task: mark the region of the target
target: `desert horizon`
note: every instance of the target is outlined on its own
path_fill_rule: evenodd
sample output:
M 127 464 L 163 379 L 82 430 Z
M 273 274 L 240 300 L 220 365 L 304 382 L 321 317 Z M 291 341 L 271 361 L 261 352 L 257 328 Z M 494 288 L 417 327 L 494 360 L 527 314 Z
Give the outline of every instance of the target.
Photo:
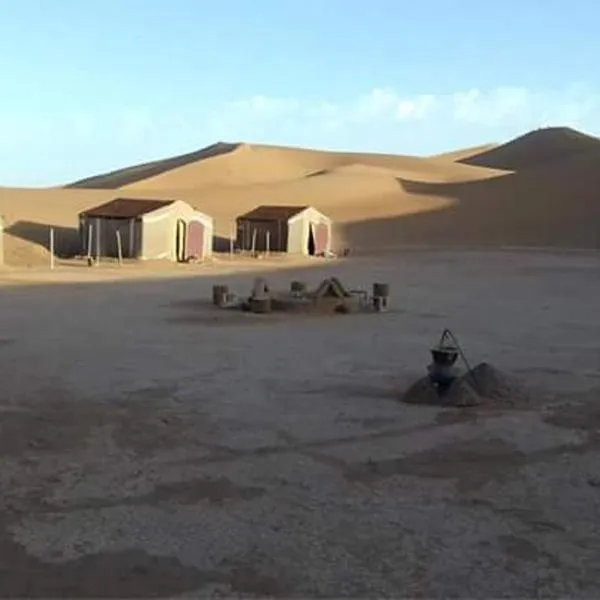
M 5 264 L 15 267 L 39 266 L 48 262 L 48 228 L 57 228 L 57 251 L 72 249 L 77 243 L 76 232 L 78 212 L 117 196 L 183 200 L 214 218 L 216 236 L 229 237 L 236 216 L 260 204 L 311 205 L 334 219 L 334 244 L 361 253 L 389 252 L 408 246 L 480 248 L 522 247 L 526 248 L 599 249 L 600 245 L 600 204 L 595 191 L 600 181 L 597 165 L 600 160 L 600 139 L 569 128 L 553 127 L 533 130 L 502 144 L 487 144 L 428 157 L 367 153 L 324 151 L 283 146 L 220 142 L 191 153 L 132 166 L 49 188 L 0 188 L 0 209 L 5 221 Z

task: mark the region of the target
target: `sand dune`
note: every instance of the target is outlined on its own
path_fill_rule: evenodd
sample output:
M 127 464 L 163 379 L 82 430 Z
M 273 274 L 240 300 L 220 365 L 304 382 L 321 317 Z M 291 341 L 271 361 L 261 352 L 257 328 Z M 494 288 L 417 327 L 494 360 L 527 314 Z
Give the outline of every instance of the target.
M 459 160 L 465 164 L 487 168 L 515 171 L 551 162 L 567 159 L 574 154 L 579 154 L 600 149 L 600 139 L 569 128 L 547 128 L 533 131 L 514 139 L 509 142 L 469 156 Z
M 448 161 L 416 157 L 379 154 L 330 152 L 297 148 L 219 142 L 202 150 L 177 157 L 136 166 L 88 178 L 71 184 L 67 187 L 95 189 L 161 190 L 170 189 L 199 189 L 213 185 L 229 186 L 288 181 L 343 169 L 347 172 L 369 169 L 383 170 L 400 177 L 412 177 L 426 181 L 458 181 L 478 179 L 495 175 L 494 171 Z
M 464 160 L 491 150 L 498 145 L 490 143 L 470 147 L 463 149 L 456 150 L 433 155 L 430 158 L 437 160 L 443 160 L 453 162 L 464 161 Z
M 141 164 L 86 178 L 67 185 L 66 187 L 73 188 L 106 189 L 116 189 L 122 186 L 134 184 L 139 181 L 153 177 L 170 170 L 187 164 L 233 152 L 240 145 L 223 142 L 219 142 L 194 152 Z
M 356 245 L 366 249 L 376 249 L 375 240 L 380 240 L 376 247 L 380 249 L 406 244 L 423 244 L 440 246 L 487 247 L 542 247 L 592 249 L 600 249 L 600 199 L 596 191 L 600 185 L 600 148 L 595 152 L 575 154 L 559 162 L 555 161 L 489 180 L 463 183 L 443 184 L 403 181 L 407 196 L 420 196 L 425 202 L 435 198 L 446 198 L 450 203 L 443 210 L 423 211 L 408 217 L 393 219 L 374 219 L 351 225 L 345 233 Z
M 600 140 L 569 129 L 555 128 L 535 131 L 499 146 L 482 146 L 430 158 L 369 154 L 330 152 L 273 146 L 220 143 L 190 154 L 93 177 L 65 188 L 39 189 L 0 189 L 0 209 L 6 221 L 5 257 L 8 264 L 26 266 L 47 263 L 48 227 L 55 227 L 57 251 L 67 253 L 77 249 L 77 215 L 81 211 L 118 195 L 181 199 L 214 216 L 217 235 L 230 236 L 235 216 L 260 204 L 310 204 L 329 214 L 336 223 L 336 245 L 349 245 L 358 251 L 373 252 L 398 248 L 405 244 L 466 247 L 481 246 L 548 246 L 566 248 L 600 248 L 600 203 L 596 191 L 600 185 Z

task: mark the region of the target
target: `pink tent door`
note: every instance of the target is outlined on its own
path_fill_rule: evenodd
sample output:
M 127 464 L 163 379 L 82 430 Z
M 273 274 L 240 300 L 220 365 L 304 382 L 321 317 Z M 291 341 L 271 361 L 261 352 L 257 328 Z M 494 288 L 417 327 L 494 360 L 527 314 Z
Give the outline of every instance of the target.
M 314 224 L 314 231 L 315 253 L 317 255 L 324 254 L 328 250 L 329 240 L 329 228 L 327 224 L 322 223 Z
M 186 240 L 186 258 L 202 258 L 204 253 L 204 226 L 202 222 L 195 220 L 193 220 L 188 223 Z

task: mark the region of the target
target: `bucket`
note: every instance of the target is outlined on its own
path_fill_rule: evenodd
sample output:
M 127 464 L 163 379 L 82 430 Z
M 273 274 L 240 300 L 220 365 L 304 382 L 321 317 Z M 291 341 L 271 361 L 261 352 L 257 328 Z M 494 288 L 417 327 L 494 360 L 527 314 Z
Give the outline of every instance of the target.
M 227 298 L 229 294 L 229 290 L 228 286 L 224 285 L 214 285 L 212 292 L 212 303 L 216 306 L 223 307 L 227 301 Z

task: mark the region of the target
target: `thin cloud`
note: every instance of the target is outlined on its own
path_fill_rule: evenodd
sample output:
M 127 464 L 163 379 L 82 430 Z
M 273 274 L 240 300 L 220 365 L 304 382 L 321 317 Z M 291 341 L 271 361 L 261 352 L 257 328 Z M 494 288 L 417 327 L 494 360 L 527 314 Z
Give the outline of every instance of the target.
M 0 150 L 4 152 L 25 151 L 31 144 L 52 148 L 60 143 L 63 148 L 89 146 L 97 148 L 100 143 L 125 147 L 140 146 L 157 154 L 200 145 L 219 139 L 230 139 L 272 143 L 413 153 L 433 153 L 463 145 L 506 139 L 530 129 L 552 125 L 571 126 L 589 131 L 595 129 L 600 121 L 600 91 L 583 85 L 571 85 L 556 89 L 537 90 L 518 86 L 507 86 L 488 89 L 473 88 L 442 94 L 407 94 L 390 87 L 376 87 L 347 100 L 327 98 L 307 99 L 269 96 L 260 94 L 216 105 L 212 111 L 167 113 L 155 110 L 152 105 L 128 108 L 114 115 L 85 106 L 68 114 L 63 113 L 43 118 L 39 115 L 0 115 Z
M 600 110 L 599 94 L 582 86 L 574 86 L 556 90 L 533 90 L 523 87 L 511 87 L 507 86 L 484 90 L 476 88 L 445 94 L 431 94 L 405 95 L 391 88 L 375 88 L 353 100 L 338 102 L 327 100 L 316 102 L 283 97 L 256 96 L 224 105 L 212 116 L 223 125 L 246 124 L 253 119 L 254 124 L 273 125 L 279 120 L 294 118 L 299 123 L 337 128 L 346 125 L 386 122 L 390 124 L 433 120 L 437 122 L 489 127 L 508 126 L 539 126 L 546 122 L 576 126 Z

